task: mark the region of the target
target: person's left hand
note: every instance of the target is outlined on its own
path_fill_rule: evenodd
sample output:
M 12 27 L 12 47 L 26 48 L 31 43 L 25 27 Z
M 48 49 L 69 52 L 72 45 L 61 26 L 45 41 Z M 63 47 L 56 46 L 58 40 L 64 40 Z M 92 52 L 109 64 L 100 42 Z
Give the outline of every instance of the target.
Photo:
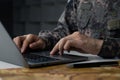
M 70 35 L 63 38 L 59 41 L 58 42 L 54 47 L 50 53 L 52 55 L 58 52 L 59 52 L 60 55 L 62 55 L 64 50 L 68 51 L 73 50 L 80 52 L 88 53 L 95 54 L 95 55 L 98 54 L 102 46 L 103 42 L 103 40 L 94 39 L 79 33 L 80 32 L 74 32 L 74 33 Z

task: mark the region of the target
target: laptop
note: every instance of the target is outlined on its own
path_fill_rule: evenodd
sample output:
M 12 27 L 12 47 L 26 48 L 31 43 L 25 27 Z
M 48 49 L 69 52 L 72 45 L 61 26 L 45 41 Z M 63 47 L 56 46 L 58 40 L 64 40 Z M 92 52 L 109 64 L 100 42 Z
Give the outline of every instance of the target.
M 0 23 L 0 61 L 2 61 L 17 65 L 24 67 L 34 68 L 39 67 L 49 66 L 54 65 L 66 63 L 85 61 L 89 59 L 88 58 L 83 56 L 78 56 L 70 54 L 65 54 L 65 52 L 62 56 L 55 54 L 57 55 L 50 56 L 49 52 L 51 51 L 26 51 L 28 52 L 23 55 L 19 50 L 9 35 L 3 26 L 1 22 Z

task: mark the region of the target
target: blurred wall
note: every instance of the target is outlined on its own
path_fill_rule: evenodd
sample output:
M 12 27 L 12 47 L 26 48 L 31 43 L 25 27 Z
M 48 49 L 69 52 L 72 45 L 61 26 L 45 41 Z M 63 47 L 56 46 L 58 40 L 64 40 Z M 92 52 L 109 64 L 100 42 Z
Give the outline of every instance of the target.
M 14 0 L 13 3 L 13 35 L 16 36 L 30 33 L 35 34 L 39 34 L 37 33 L 41 30 L 45 30 L 48 29 L 50 30 L 54 28 L 55 27 L 56 27 L 57 22 L 61 14 L 64 9 L 65 5 L 67 1 L 68 0 Z
M 13 1 L 11 0 L 0 0 L 0 20 L 4 26 L 10 34 L 12 37 L 13 33 Z

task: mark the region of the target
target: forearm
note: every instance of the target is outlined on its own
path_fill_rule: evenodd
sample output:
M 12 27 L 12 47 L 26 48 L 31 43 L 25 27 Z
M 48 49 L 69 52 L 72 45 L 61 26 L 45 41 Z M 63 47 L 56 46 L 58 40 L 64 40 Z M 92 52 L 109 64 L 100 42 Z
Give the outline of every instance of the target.
M 41 37 L 46 43 L 46 49 L 50 49 L 53 48 L 54 45 L 62 38 L 72 33 L 76 30 L 78 29 L 74 26 L 74 28 L 69 28 L 72 26 L 67 25 L 65 18 L 65 11 L 64 11 L 60 18 L 59 18 L 57 26 L 53 31 L 42 31 L 39 33 L 39 37 Z
M 69 35 L 69 29 L 68 31 L 67 27 L 64 27 L 60 25 L 52 31 L 43 31 L 39 32 L 39 37 L 43 39 L 44 40 L 46 44 L 45 49 L 52 49 L 57 42 L 63 37 Z

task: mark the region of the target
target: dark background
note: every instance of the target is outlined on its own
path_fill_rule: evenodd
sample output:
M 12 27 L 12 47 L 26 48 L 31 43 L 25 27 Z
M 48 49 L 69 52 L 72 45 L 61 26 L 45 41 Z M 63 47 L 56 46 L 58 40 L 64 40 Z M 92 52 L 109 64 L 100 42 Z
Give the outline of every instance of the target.
M 7 30 L 10 34 L 12 37 L 13 33 L 13 16 L 12 13 L 13 15 L 13 10 L 12 6 L 13 4 L 12 0 L 0 0 L 0 20 L 4 25 Z
M 13 37 L 21 35 L 30 33 L 35 34 L 39 34 L 37 33 L 41 30 L 47 30 L 45 29 L 49 30 L 54 29 L 52 28 L 56 27 L 57 22 L 62 12 L 63 11 L 67 0 L 0 0 L 0 19 L 3 24 L 9 33 L 11 37 Z

